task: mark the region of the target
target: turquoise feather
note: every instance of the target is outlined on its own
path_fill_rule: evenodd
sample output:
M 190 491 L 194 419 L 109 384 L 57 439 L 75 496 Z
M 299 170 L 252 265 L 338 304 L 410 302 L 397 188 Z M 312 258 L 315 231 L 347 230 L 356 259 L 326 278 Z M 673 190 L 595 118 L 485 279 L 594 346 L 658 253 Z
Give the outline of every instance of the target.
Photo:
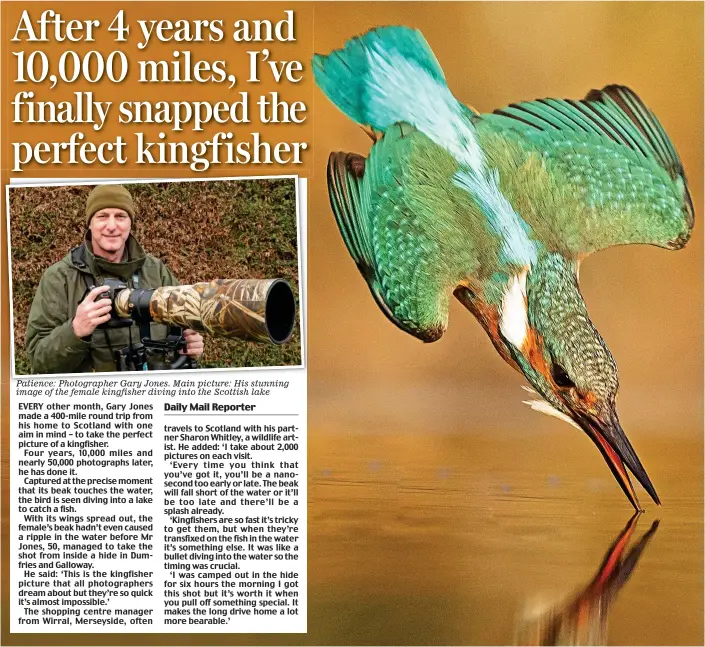
M 427 76 L 427 84 L 442 89 L 447 87 L 442 69 L 421 33 L 404 27 L 383 27 L 369 32 L 358 38 L 349 40 L 343 49 L 326 56 L 315 55 L 313 59 L 314 80 L 332 102 L 338 106 L 347 116 L 358 123 L 367 124 L 378 130 L 383 131 L 393 124 L 403 120 L 390 104 L 388 88 L 374 83 L 375 64 L 374 59 L 375 53 L 380 53 L 390 60 L 404 61 L 418 70 L 420 76 Z

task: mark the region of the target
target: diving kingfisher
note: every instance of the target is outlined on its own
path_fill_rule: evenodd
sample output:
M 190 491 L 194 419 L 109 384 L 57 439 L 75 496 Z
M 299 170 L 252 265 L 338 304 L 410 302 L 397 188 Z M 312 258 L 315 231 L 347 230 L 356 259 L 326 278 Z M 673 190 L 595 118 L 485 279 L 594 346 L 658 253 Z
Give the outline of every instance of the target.
M 425 342 L 437 341 L 446 330 L 450 297 L 454 294 L 481 323 L 501 357 L 522 373 L 542 399 L 527 403 L 535 409 L 561 418 L 584 431 L 598 448 L 635 510 L 641 510 L 627 467 L 659 506 L 657 493 L 615 414 L 618 377 L 615 361 L 589 317 L 578 284 L 579 263 L 591 253 L 613 245 L 640 243 L 680 250 L 689 239 L 695 218 L 681 159 L 658 120 L 633 91 L 617 84 L 589 92 L 583 100 L 544 99 L 511 105 L 482 115 L 457 100 L 449 90 L 441 67 L 420 31 L 404 27 L 381 27 L 353 39 L 327 56 L 314 55 L 313 67 L 316 84 L 341 111 L 368 131 L 373 143 L 369 156 L 340 152 L 330 154 L 327 176 L 331 205 L 345 243 L 383 313 L 399 328 Z

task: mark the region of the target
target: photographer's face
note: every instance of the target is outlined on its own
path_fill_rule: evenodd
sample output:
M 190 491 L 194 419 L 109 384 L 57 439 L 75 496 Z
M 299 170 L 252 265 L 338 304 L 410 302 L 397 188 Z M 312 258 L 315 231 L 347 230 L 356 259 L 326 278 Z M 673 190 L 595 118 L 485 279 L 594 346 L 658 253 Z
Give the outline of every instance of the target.
M 120 261 L 123 255 L 126 241 L 129 236 L 131 228 L 131 220 L 129 214 L 120 208 L 104 208 L 94 214 L 89 224 L 89 229 L 91 233 L 93 250 L 94 254 L 115 262 Z

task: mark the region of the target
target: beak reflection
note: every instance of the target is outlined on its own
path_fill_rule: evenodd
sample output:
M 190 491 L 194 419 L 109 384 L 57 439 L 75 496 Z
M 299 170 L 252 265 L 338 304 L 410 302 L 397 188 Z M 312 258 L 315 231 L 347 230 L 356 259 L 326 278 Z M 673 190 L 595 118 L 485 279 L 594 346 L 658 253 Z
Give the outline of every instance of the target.
M 610 605 L 632 574 L 644 550 L 658 528 L 659 520 L 654 521 L 648 531 L 627 551 L 627 547 L 634 533 L 641 512 L 636 512 L 608 549 L 592 580 L 575 596 L 551 608 L 536 619 L 521 622 L 518 645 L 573 645 L 584 644 L 601 645 L 608 644 L 607 627 L 607 619 Z

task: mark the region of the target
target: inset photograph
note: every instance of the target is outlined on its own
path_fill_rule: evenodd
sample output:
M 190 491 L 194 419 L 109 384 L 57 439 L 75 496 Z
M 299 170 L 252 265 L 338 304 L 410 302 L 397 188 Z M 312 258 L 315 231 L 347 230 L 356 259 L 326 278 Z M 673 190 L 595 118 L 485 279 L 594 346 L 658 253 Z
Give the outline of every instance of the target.
M 104 372 L 286 366 L 302 366 L 299 299 L 298 211 L 296 176 L 204 181 L 159 181 L 81 185 L 17 185 L 7 187 L 13 308 L 14 370 L 15 376 Z

